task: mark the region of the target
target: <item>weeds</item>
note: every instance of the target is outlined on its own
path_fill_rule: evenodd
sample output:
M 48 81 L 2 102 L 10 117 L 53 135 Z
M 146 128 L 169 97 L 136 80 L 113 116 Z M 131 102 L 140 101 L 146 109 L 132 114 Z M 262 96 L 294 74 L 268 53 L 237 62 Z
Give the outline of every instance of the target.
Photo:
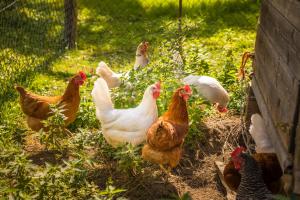
M 51 116 L 47 118 L 47 119 L 43 121 L 43 124 L 45 128 L 41 129 L 37 134 L 40 139 L 41 144 L 45 144 L 47 150 L 58 150 L 60 151 L 66 148 L 67 144 L 66 137 L 68 132 L 67 131 L 64 126 L 65 124 L 66 116 L 64 116 L 63 111 L 63 107 L 59 107 L 55 105 L 51 105 L 50 108 L 51 112 Z

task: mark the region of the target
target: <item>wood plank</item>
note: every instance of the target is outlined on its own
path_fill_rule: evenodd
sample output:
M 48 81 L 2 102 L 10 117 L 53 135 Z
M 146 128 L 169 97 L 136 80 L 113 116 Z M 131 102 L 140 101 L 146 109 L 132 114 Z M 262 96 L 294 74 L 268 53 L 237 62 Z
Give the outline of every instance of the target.
M 279 10 L 282 15 L 291 22 L 292 25 L 296 27 L 299 32 L 300 30 L 300 20 L 299 22 L 300 16 L 300 1 L 298 0 L 264 0 L 272 4 L 275 8 Z
M 271 120 L 275 122 L 274 124 L 275 124 L 277 131 L 283 143 L 285 148 L 288 149 L 292 127 L 293 126 L 291 126 L 283 131 L 278 128 L 281 126 L 276 126 L 278 125 L 287 123 L 292 125 L 292 120 L 290 121 L 281 121 L 284 120 L 288 120 L 283 118 L 282 119 L 280 115 L 279 114 L 283 106 L 277 108 L 277 102 L 281 100 L 278 98 L 274 88 L 271 84 L 266 85 L 263 81 L 256 78 L 257 82 L 259 85 L 261 89 L 262 93 L 262 97 L 264 100 L 266 104 L 266 108 L 267 108 L 270 115 Z M 258 105 L 262 103 L 257 100 L 258 101 Z
M 268 36 L 263 30 L 260 26 L 257 32 L 257 35 L 255 47 L 255 52 L 256 58 L 261 59 L 259 60 L 263 61 L 264 67 L 265 72 L 269 79 L 275 80 L 277 80 L 272 78 L 277 77 L 283 80 L 280 84 L 276 81 L 274 81 L 276 85 L 276 87 L 282 87 L 280 91 L 284 92 L 285 95 L 288 90 L 292 89 L 292 92 L 297 90 L 298 79 L 295 74 L 294 71 L 290 70 L 289 69 L 288 65 L 281 58 L 278 51 L 277 52 L 274 46 L 274 42 L 272 42 Z M 297 95 L 293 93 L 289 94 L 295 97 L 297 96 Z
M 278 126 L 278 130 L 282 138 L 285 142 L 285 146 L 288 147 L 291 133 L 293 126 L 296 108 L 298 103 L 298 92 L 299 82 L 295 76 L 286 70 L 288 69 L 285 64 L 276 59 L 278 57 L 277 52 L 273 50 L 272 45 L 264 32 L 259 27 L 257 35 L 255 51 L 255 75 L 263 93 L 262 94 L 273 119 L 273 120 Z
M 223 173 L 225 166 L 225 164 L 223 162 L 219 161 L 215 161 L 215 165 L 217 169 L 217 173 L 220 179 L 222 184 L 226 190 L 227 194 L 226 196 L 227 200 L 235 200 L 236 198 L 236 193 L 229 188 L 225 182 L 224 178 Z
M 297 133 L 296 132 L 295 145 L 296 143 L 295 147 L 294 164 L 293 174 L 294 176 L 294 185 L 293 192 L 300 195 L 300 122 L 298 122 Z M 299 119 L 300 121 L 300 116 Z
M 278 35 L 284 39 L 288 43 L 290 47 L 297 51 L 298 50 L 300 50 L 300 44 L 299 40 L 300 34 L 300 28 L 299 26 L 299 30 L 286 18 L 283 15 L 270 1 L 263 1 L 261 7 L 260 25 L 264 27 L 268 27 L 266 29 L 273 32 L 276 31 Z
M 287 20 L 283 18 L 279 12 L 271 5 L 265 1 L 262 5 L 260 21 L 259 27 L 263 30 L 271 44 L 274 52 L 275 50 L 278 57 L 276 57 L 281 63 L 285 64 L 298 79 L 300 79 L 300 69 L 299 65 L 300 61 L 300 53 L 298 53 L 300 50 L 300 32 L 293 27 Z M 294 63 L 290 63 L 291 60 Z
M 278 134 L 271 117 L 265 101 L 262 95 L 261 89 L 260 88 L 255 77 L 252 80 L 251 84 L 261 112 L 266 126 L 266 129 L 269 130 L 269 134 L 273 145 L 274 147 L 282 169 L 285 172 L 287 168 L 291 167 L 292 165 L 292 157 L 288 152 L 288 150 L 283 143 L 281 139 L 279 134 Z

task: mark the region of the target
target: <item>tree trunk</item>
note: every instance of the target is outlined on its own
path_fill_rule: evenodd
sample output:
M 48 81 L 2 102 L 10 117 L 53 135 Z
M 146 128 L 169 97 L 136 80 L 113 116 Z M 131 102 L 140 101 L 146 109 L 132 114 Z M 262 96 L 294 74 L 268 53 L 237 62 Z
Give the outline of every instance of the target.
M 76 0 L 64 0 L 65 17 L 64 36 L 65 41 L 67 49 L 72 49 L 76 47 L 77 28 L 77 4 Z

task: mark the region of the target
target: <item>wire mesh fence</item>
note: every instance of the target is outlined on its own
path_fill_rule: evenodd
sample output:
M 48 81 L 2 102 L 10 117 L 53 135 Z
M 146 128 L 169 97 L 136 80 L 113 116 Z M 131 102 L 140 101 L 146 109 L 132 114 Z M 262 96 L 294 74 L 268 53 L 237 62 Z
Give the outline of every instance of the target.
M 12 90 L 15 83 L 23 83 L 27 81 L 29 76 L 33 74 L 37 71 L 46 69 L 48 63 L 64 51 L 66 44 L 66 31 L 63 30 L 66 23 L 68 7 L 64 6 L 64 1 L 60 0 L 0 0 L 0 70 L 1 74 L 0 79 L 0 84 L 1 88 L 0 93 L 0 103 L 7 98 Z

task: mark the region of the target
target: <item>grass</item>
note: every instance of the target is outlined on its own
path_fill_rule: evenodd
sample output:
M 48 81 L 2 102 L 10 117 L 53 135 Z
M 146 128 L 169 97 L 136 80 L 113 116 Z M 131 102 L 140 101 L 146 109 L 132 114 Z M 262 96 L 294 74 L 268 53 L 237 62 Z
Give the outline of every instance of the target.
M 61 94 L 64 90 L 69 77 L 80 70 L 88 72 L 88 82 L 81 89 L 81 100 L 80 109 L 77 119 L 69 128 L 77 135 L 69 142 L 75 144 L 70 148 L 71 154 L 78 150 L 82 153 L 76 156 L 70 164 L 82 171 L 78 175 L 71 166 L 67 172 L 55 166 L 37 167 L 31 164 L 26 155 L 18 157 L 12 152 L 23 152 L 24 146 L 22 142 L 23 136 L 30 133 L 26 126 L 18 101 L 18 97 L 15 92 L 11 92 L 12 96 L 1 106 L 1 140 L 0 151 L 10 146 L 9 150 L 5 151 L 11 161 L 23 166 L 24 177 L 32 177 L 31 170 L 25 167 L 34 167 L 33 171 L 46 173 L 38 180 L 47 180 L 52 172 L 60 174 L 58 185 L 71 176 L 77 177 L 83 188 L 89 188 L 90 193 L 85 195 L 93 194 L 94 185 L 85 185 L 84 180 L 92 180 L 88 178 L 91 171 L 85 169 L 86 162 L 81 159 L 86 155 L 87 146 L 101 147 L 101 154 L 112 163 L 117 158 L 122 163 L 123 154 L 119 152 L 113 156 L 113 150 L 105 144 L 99 131 L 100 125 L 95 116 L 95 109 L 90 94 L 94 79 L 90 71 L 96 68 L 98 62 L 102 60 L 108 63 L 114 71 L 125 73 L 133 68 L 136 46 L 143 40 L 150 41 L 150 58 L 151 62 L 146 68 L 135 73 L 131 72 L 127 80 L 133 81 L 134 89 L 126 89 L 125 85 L 113 90 L 113 96 L 116 107 L 131 107 L 138 104 L 147 85 L 161 79 L 164 85 L 164 91 L 158 103 L 160 113 L 165 111 L 172 93 L 180 83 L 178 80 L 188 73 L 208 75 L 218 78 L 230 93 L 231 97 L 230 107 L 232 115 L 240 112 L 242 94 L 235 76 L 240 63 L 241 55 L 246 51 L 253 51 L 258 15 L 259 3 L 251 0 L 183 0 L 182 34 L 182 47 L 186 62 L 183 70 L 170 59 L 172 55 L 171 51 L 178 49 L 178 44 L 177 1 L 169 0 L 124 0 L 120 1 L 102 0 L 79 0 L 78 41 L 76 50 L 68 51 L 50 60 L 52 62 L 38 62 L 39 64 L 47 63 L 44 68 L 33 75 L 30 81 L 22 81 L 29 90 L 45 95 L 54 95 Z M 214 115 L 214 110 L 208 105 L 204 110 L 199 106 L 204 103 L 198 96 L 194 95 L 190 102 L 189 110 L 191 122 L 191 130 L 186 144 L 194 144 L 204 139 L 198 127 L 200 119 L 205 116 Z M 31 48 L 25 51 L 20 50 L 18 56 L 18 47 L 11 47 L 14 54 L 24 60 L 29 57 L 28 52 Z M 39 59 L 44 59 L 42 52 L 37 49 L 32 49 L 32 54 Z M 32 190 L 22 186 L 18 189 L 25 193 Z M 5 163 L 0 162 L 0 169 L 9 169 Z M 103 191 L 108 191 L 111 184 L 110 181 L 107 187 L 102 186 Z M 8 79 L 11 85 L 19 80 Z M 67 191 L 78 187 L 71 184 Z M 56 25 L 48 27 L 50 34 Z M 27 77 L 26 70 L 20 74 Z M 55 196 L 55 191 L 47 191 L 51 194 Z M 27 183 L 33 180 L 19 180 Z M 37 32 L 37 36 L 47 34 Z M 41 38 L 31 38 L 30 42 Z M 97 163 L 102 162 L 87 158 Z M 17 163 L 16 159 L 24 159 Z M 1 46 L 1 50 L 8 47 Z M 36 45 L 28 43 L 27 46 Z M 35 186 L 41 184 L 34 182 Z M 29 33 L 28 38 L 34 33 Z M 47 189 L 53 186 L 47 185 Z M 113 194 L 109 192 L 108 196 Z

